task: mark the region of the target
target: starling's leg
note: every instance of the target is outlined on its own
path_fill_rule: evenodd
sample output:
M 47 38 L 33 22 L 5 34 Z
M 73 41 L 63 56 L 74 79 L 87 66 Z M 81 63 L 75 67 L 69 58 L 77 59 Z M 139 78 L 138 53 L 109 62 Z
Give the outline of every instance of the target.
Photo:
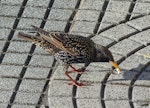
M 82 74 L 85 70 L 84 66 L 83 68 L 81 68 L 77 69 L 73 67 L 73 66 L 69 64 L 69 65 L 73 70 L 73 72 L 78 72 L 76 73 Z
M 70 85 L 81 86 L 79 87 L 83 86 L 87 86 L 85 84 L 81 83 L 78 82 L 73 79 L 72 78 L 69 74 L 71 72 L 67 72 L 66 70 L 65 75 L 70 79 L 71 83 L 68 84 Z

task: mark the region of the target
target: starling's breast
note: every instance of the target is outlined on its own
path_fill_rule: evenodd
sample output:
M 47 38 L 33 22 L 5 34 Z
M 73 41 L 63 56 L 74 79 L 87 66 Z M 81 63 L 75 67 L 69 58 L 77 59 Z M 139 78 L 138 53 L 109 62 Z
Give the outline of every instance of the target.
M 64 51 L 59 51 L 57 54 L 56 52 L 54 56 L 55 58 L 55 59 L 64 63 L 65 64 L 78 63 L 84 63 L 85 61 L 83 60 L 85 60 L 84 56 L 76 57 L 75 57 L 68 53 Z

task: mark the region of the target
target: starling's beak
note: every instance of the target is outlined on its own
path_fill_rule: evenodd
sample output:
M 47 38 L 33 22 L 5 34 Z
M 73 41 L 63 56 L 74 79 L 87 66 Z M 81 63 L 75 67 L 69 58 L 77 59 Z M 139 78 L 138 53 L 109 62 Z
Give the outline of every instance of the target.
M 119 75 L 120 73 L 120 69 L 117 63 L 113 61 L 109 61 L 109 62 L 116 70 Z

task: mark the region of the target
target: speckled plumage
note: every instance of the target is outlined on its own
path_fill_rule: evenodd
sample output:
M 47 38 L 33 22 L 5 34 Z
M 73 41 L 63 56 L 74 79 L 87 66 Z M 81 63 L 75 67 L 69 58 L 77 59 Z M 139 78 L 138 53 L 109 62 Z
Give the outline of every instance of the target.
M 76 71 L 81 72 L 79 71 L 84 71 L 88 65 L 92 62 L 110 62 L 114 67 L 118 69 L 118 74 L 119 72 L 120 71 L 118 66 L 114 61 L 113 57 L 110 51 L 105 47 L 101 45 L 95 44 L 90 38 L 81 36 L 68 34 L 64 33 L 54 32 L 49 32 L 35 26 L 31 26 L 38 32 L 39 36 L 33 36 L 19 32 L 18 36 L 23 38 L 26 40 L 33 42 L 33 43 L 42 47 L 46 50 L 51 54 L 54 55 L 55 59 L 63 62 L 66 66 L 66 67 L 70 66 Z M 70 65 L 73 63 L 85 63 L 84 67 L 80 68 L 82 69 L 76 70 Z M 73 83 L 74 85 L 81 86 L 84 84 L 80 83 L 79 83 L 74 80 L 66 73 L 66 74 Z M 67 73 L 67 70 L 66 71 Z

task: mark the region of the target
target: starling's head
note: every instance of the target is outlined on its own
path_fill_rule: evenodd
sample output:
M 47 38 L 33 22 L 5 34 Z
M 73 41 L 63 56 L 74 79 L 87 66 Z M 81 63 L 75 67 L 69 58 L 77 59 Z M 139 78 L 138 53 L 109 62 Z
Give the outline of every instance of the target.
M 116 70 L 118 74 L 120 73 L 120 69 L 117 63 L 115 62 L 111 53 L 108 49 L 108 48 L 105 47 L 97 44 L 95 44 L 95 52 L 94 61 L 99 62 L 109 62 Z

